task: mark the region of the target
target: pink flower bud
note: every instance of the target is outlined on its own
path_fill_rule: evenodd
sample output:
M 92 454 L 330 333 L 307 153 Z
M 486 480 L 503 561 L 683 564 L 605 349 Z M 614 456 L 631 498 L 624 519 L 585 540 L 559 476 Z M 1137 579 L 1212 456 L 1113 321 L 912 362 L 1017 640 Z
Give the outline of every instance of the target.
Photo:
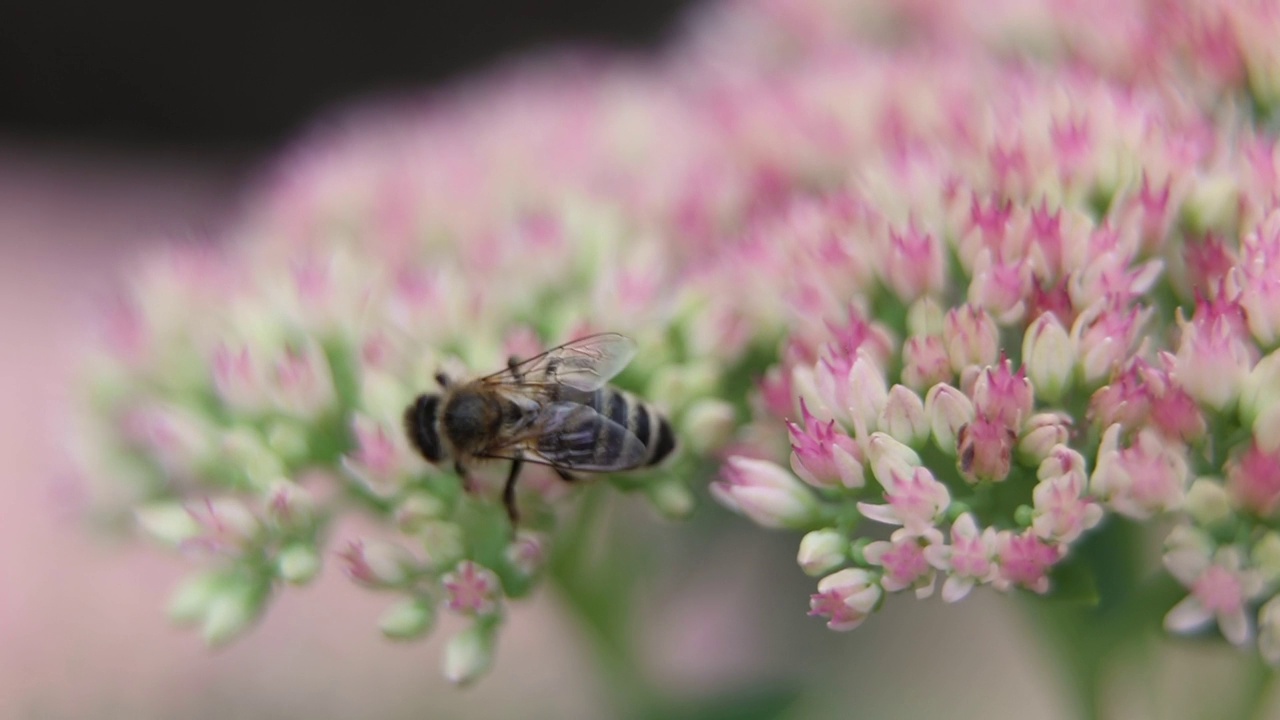
M 344 570 L 349 577 L 360 585 L 374 589 L 400 587 L 412 580 L 418 571 L 417 562 L 409 552 L 398 545 L 378 540 L 353 540 L 337 555 L 345 562 Z
M 1084 532 L 1095 526 L 1101 521 L 1103 514 L 1102 508 L 1094 501 L 1085 497 L 1088 482 L 1083 459 L 1079 453 L 1059 445 L 1054 454 L 1041 463 L 1039 474 L 1040 480 L 1033 491 L 1033 519 L 1031 529 L 1033 534 L 1044 540 L 1065 545 L 1074 541 Z
M 971 304 L 949 310 L 944 321 L 943 338 L 953 370 L 958 374 L 969 366 L 981 367 L 993 364 L 997 358 L 999 347 L 998 329 L 994 321 L 984 309 Z
M 940 449 L 950 454 L 955 454 L 957 450 L 957 437 L 961 428 L 973 421 L 976 414 L 973 404 L 969 397 L 956 388 L 946 384 L 939 384 L 930 389 L 925 399 L 925 405 L 935 442 Z
M 903 348 L 903 360 L 902 379 L 904 384 L 917 391 L 924 391 L 938 384 L 950 381 L 954 376 L 945 343 L 940 336 L 913 336 L 907 340 Z
M 852 439 L 837 428 L 834 419 L 822 424 L 809 411 L 806 403 L 801 398 L 801 410 L 804 422 L 804 428 L 793 422 L 787 422 L 792 442 L 791 466 L 796 475 L 811 485 L 821 488 L 841 486 L 851 488 L 861 487 L 864 482 L 859 450 Z
M 1090 489 L 1092 493 L 1102 499 L 1112 510 L 1136 519 L 1145 519 L 1155 513 L 1175 509 L 1181 505 L 1190 475 L 1184 452 L 1180 445 L 1164 439 L 1152 430 L 1139 431 L 1135 444 L 1128 448 L 1120 448 L 1119 443 L 1122 430 L 1121 425 L 1112 425 L 1104 434 L 1099 446 L 1097 465 L 1091 478 Z
M 883 259 L 883 275 L 888 286 L 903 301 L 910 301 L 924 295 L 938 295 L 945 288 L 946 276 L 946 255 L 942 243 L 931 234 L 922 232 L 912 224 L 902 234 L 890 229 L 888 246 Z
M 451 611 L 466 615 L 477 616 L 491 615 L 497 612 L 502 595 L 502 586 L 497 576 L 490 570 L 469 560 L 459 563 L 455 570 L 444 575 L 440 581 L 446 594 L 446 605 Z
M 1253 364 L 1252 343 L 1239 335 L 1237 325 L 1230 314 L 1208 311 L 1209 305 L 1203 301 L 1198 304 L 1194 319 L 1188 322 L 1179 313 L 1178 322 L 1182 335 L 1176 356 L 1175 374 L 1179 384 L 1196 400 L 1219 411 L 1235 403 L 1245 380 Z M 1234 312 L 1241 312 L 1237 306 Z
M 1025 333 L 1023 347 L 1023 366 L 1038 396 L 1050 402 L 1057 402 L 1070 387 L 1076 364 L 1075 349 L 1066 330 L 1053 313 L 1044 313 L 1034 320 Z
M 1131 348 L 1151 312 L 1134 307 L 1127 309 L 1112 298 L 1102 298 L 1087 307 L 1077 318 L 1071 329 L 1071 338 L 1079 364 L 1081 376 L 1087 385 L 1092 386 L 1106 378 L 1129 357 Z
M 211 362 L 213 374 L 214 388 L 225 405 L 234 411 L 256 413 L 263 409 L 268 401 L 263 373 L 254 362 L 247 346 L 235 351 L 224 345 L 219 345 L 215 351 Z
M 1033 281 L 1032 265 L 1024 259 L 1010 260 L 999 260 L 990 248 L 984 248 L 976 256 L 972 272 L 972 279 L 969 285 L 968 302 L 973 306 L 981 307 L 990 312 L 1000 324 L 1010 324 L 1020 321 L 1024 316 Z
M 974 421 L 962 427 L 957 435 L 956 444 L 961 474 L 971 482 L 988 481 L 997 482 L 1005 479 L 1011 469 L 1013 452 L 1017 439 L 1017 433 L 1001 422 L 978 414 Z
M 333 383 L 328 364 L 321 349 L 314 343 L 307 343 L 301 347 L 286 351 L 275 364 L 271 394 L 276 407 L 295 416 L 308 419 L 314 418 L 331 406 L 335 399 Z
M 1023 424 L 1022 435 L 1018 442 L 1018 454 L 1030 464 L 1038 464 L 1043 460 L 1059 445 L 1069 441 L 1072 422 L 1070 416 L 1063 413 L 1048 412 L 1033 415 Z
M 1240 288 L 1239 302 L 1245 311 L 1250 332 L 1260 345 L 1273 348 L 1280 340 L 1280 210 L 1272 212 L 1258 229 L 1243 240 L 1241 250 L 1242 258 L 1232 282 Z
M 342 466 L 349 475 L 379 496 L 390 497 L 401 490 L 413 467 L 420 464 L 408 447 L 402 431 L 379 422 L 359 412 L 352 415 L 352 434 L 355 440 L 355 449 L 342 459 Z
M 972 390 L 972 397 L 977 414 L 991 419 L 1015 430 L 1021 427 L 1023 420 L 1030 416 L 1034 403 L 1034 398 L 1031 384 L 1027 379 L 1023 370 L 1013 373 L 1011 361 L 1006 358 L 994 367 L 988 366 L 978 375 Z
M 1017 585 L 1041 594 L 1047 593 L 1050 585 L 1048 572 L 1064 555 L 1058 546 L 1047 543 L 1029 532 L 1017 534 L 1007 530 L 997 533 L 998 574 L 992 584 L 1003 592 Z
M 780 466 L 768 461 L 739 456 L 727 458 L 721 474 L 721 479 L 711 485 L 712 495 L 725 506 L 748 517 L 762 526 L 804 528 L 818 519 L 819 510 L 815 497 L 802 483 Z
M 838 631 L 849 631 L 860 625 L 879 603 L 882 593 L 880 586 L 876 584 L 871 573 L 865 570 L 851 568 L 839 571 L 822 579 L 818 584 L 817 593 L 811 596 L 809 615 L 828 618 L 827 628 Z
M 1264 518 L 1273 516 L 1280 505 L 1280 451 L 1264 452 L 1255 442 L 1239 457 L 1229 461 L 1227 468 L 1227 490 L 1237 507 Z

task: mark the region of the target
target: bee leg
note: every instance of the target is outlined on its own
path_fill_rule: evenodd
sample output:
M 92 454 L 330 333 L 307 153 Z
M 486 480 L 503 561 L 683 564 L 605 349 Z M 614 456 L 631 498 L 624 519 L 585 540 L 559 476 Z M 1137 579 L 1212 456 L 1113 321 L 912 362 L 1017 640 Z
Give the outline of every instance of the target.
M 509 473 L 503 491 L 503 500 L 513 529 L 518 525 L 519 514 L 515 499 L 515 484 L 523 464 L 523 459 L 518 456 L 512 460 Z
M 460 478 L 464 491 L 469 495 L 474 494 L 476 489 L 472 481 L 468 472 L 461 462 L 455 460 L 454 468 L 455 472 Z
M 553 466 L 553 469 L 559 478 L 566 482 L 571 483 L 577 482 L 578 478 L 571 474 L 561 468 Z
M 520 382 L 523 382 L 523 374 L 518 369 L 519 364 L 521 362 L 517 356 L 512 355 L 508 357 L 507 364 L 509 370 L 515 379 Z

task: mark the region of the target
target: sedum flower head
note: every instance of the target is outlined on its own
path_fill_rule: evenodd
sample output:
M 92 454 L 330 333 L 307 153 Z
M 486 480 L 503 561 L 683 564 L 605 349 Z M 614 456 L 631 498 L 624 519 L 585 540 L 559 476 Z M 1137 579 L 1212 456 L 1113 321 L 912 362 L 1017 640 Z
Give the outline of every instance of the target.
M 1172 531 L 1165 565 L 1189 593 L 1165 621 L 1176 632 L 1212 624 L 1239 645 L 1256 625 L 1262 654 L 1274 660 L 1280 634 L 1274 580 L 1279 418 L 1273 406 L 1280 319 L 1280 161 L 1273 128 L 1280 97 L 1279 15 L 1265 3 L 1169 3 L 1167 22 L 1148 22 L 1149 3 L 1120 0 L 1100 25 L 1089 3 L 1050 3 L 1017 13 L 993 13 L 978 1 L 898 3 L 738 0 L 705 17 L 662 62 L 529 62 L 419 109 L 366 115 L 349 132 L 316 134 L 286 158 L 233 234 L 213 248 L 176 248 L 141 262 L 123 302 L 109 309 L 102 346 L 83 391 L 88 421 L 80 461 L 100 492 L 99 507 L 131 519 L 159 542 L 187 552 L 203 569 L 176 595 L 173 615 L 220 643 L 249 628 L 284 584 L 302 584 L 337 562 L 361 586 L 395 596 L 381 629 L 397 639 L 427 634 L 442 607 L 471 623 L 447 644 L 445 674 L 468 683 L 491 667 L 506 606 L 535 588 L 574 490 L 534 468 L 519 485 L 526 523 L 513 535 L 500 506 L 501 471 L 464 478 L 420 461 L 403 438 L 402 409 L 440 375 L 468 378 L 588 332 L 622 331 L 643 349 L 616 382 L 669 414 L 684 449 L 669 467 L 614 485 L 644 489 L 665 514 L 687 513 L 694 474 L 722 460 L 711 495 L 761 526 L 805 531 L 798 560 L 820 579 L 809 609 L 836 630 L 854 629 L 892 596 L 909 591 L 957 602 L 975 588 L 1069 594 L 1078 545 L 1115 515 Z M 359 512 L 379 521 L 369 538 L 331 537 L 338 520 Z M 897 527 L 888 540 L 863 537 L 866 519 Z M 1037 62 L 1007 62 L 1008 48 L 1032 48 Z

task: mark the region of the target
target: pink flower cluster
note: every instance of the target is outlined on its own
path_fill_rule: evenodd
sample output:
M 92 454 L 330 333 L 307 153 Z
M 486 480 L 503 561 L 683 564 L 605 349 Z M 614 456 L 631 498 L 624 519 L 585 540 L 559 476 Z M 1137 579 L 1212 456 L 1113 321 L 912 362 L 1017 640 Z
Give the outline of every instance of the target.
M 884 5 L 905 26 L 908 43 L 878 53 L 865 51 L 865 39 L 835 31 L 879 10 L 869 3 L 758 2 L 738 31 L 802 53 L 806 85 L 828 86 L 821 74 L 872 68 L 855 104 L 839 106 L 853 163 L 841 183 L 786 199 L 776 214 L 747 223 L 726 267 L 732 277 L 753 263 L 772 268 L 775 321 L 786 330 L 779 362 L 762 380 L 752 436 L 789 440 L 791 481 L 775 449 L 728 462 L 733 476 L 719 485 L 718 496 L 751 495 L 760 483 L 786 488 L 786 502 L 751 507 L 757 523 L 807 530 L 798 558 L 804 571 L 822 576 L 811 610 L 842 631 L 858 626 L 888 595 L 909 589 L 925 598 L 942 578 L 944 600 L 957 601 L 977 585 L 1053 592 L 1056 568 L 1106 515 L 1178 519 L 1165 564 L 1191 594 L 1165 620 L 1172 631 L 1194 630 L 1216 617 L 1224 638 L 1244 644 L 1256 619 L 1265 625 L 1259 645 L 1269 660 L 1280 663 L 1280 572 L 1275 553 L 1280 509 L 1280 324 L 1280 154 L 1275 137 L 1253 118 L 1273 111 L 1279 54 L 1260 37 L 1280 20 L 1275 3 L 1107 3 L 1110 56 L 1083 34 L 1099 32 L 1089 3 L 1061 3 L 1011 18 L 970 4 L 929 2 Z M 981 51 L 991 43 L 1050 29 L 1062 39 L 1061 64 L 1000 63 Z M 886 540 L 864 536 L 862 520 L 897 527 Z M 1254 112 L 1213 112 L 1214 102 L 1255 104 Z
M 684 448 L 672 467 L 631 483 L 671 516 L 689 510 L 693 475 L 708 460 L 725 460 L 713 496 L 763 526 L 806 530 L 798 560 L 819 582 L 810 607 L 837 629 L 852 629 L 896 592 L 958 600 L 979 585 L 1053 593 L 1056 570 L 1106 514 L 1178 520 L 1166 565 L 1190 592 L 1167 623 L 1179 631 L 1216 617 L 1226 638 L 1241 643 L 1256 622 L 1263 655 L 1280 662 L 1280 354 L 1280 146 L 1266 124 L 1280 95 L 1275 2 L 1112 0 L 1103 12 L 1092 2 L 903 1 L 729 0 L 703 15 L 664 55 L 642 61 L 566 56 L 525 62 L 470 84 L 332 121 L 282 161 L 218 249 L 180 248 L 144 263 L 107 324 L 106 351 L 93 365 L 80 455 L 108 507 L 129 511 L 150 534 L 207 564 L 175 601 L 174 615 L 219 642 L 247 629 L 281 585 L 306 583 L 334 556 L 359 585 L 400 595 L 380 624 L 390 638 L 420 637 L 443 607 L 471 623 L 446 651 L 446 673 L 461 683 L 488 669 L 505 601 L 531 592 L 556 533 L 558 501 L 571 492 L 550 473 L 527 469 L 519 498 L 530 522 L 512 537 L 499 501 L 500 470 L 466 479 L 417 458 L 402 435 L 402 409 L 441 372 L 461 378 L 595 330 L 626 332 L 642 350 L 618 381 L 668 413 Z M 388 540 L 361 538 L 334 552 L 323 544 L 335 520 L 356 512 L 377 517 Z

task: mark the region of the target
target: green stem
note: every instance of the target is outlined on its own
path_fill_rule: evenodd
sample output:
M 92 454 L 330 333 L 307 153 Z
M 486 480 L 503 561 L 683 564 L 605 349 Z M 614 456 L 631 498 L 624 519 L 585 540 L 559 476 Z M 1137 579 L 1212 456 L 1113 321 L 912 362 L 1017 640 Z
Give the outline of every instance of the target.
M 558 550 L 551 560 L 550 580 L 571 612 L 587 633 L 615 708 L 614 717 L 642 719 L 657 716 L 660 699 L 657 692 L 646 680 L 639 664 L 630 632 L 628 604 L 632 584 L 626 581 L 635 565 L 620 558 L 623 548 L 616 543 L 601 542 L 599 525 L 604 513 L 604 487 L 585 487 L 579 510 L 563 534 Z M 593 551 L 599 551 L 603 556 L 593 557 Z

